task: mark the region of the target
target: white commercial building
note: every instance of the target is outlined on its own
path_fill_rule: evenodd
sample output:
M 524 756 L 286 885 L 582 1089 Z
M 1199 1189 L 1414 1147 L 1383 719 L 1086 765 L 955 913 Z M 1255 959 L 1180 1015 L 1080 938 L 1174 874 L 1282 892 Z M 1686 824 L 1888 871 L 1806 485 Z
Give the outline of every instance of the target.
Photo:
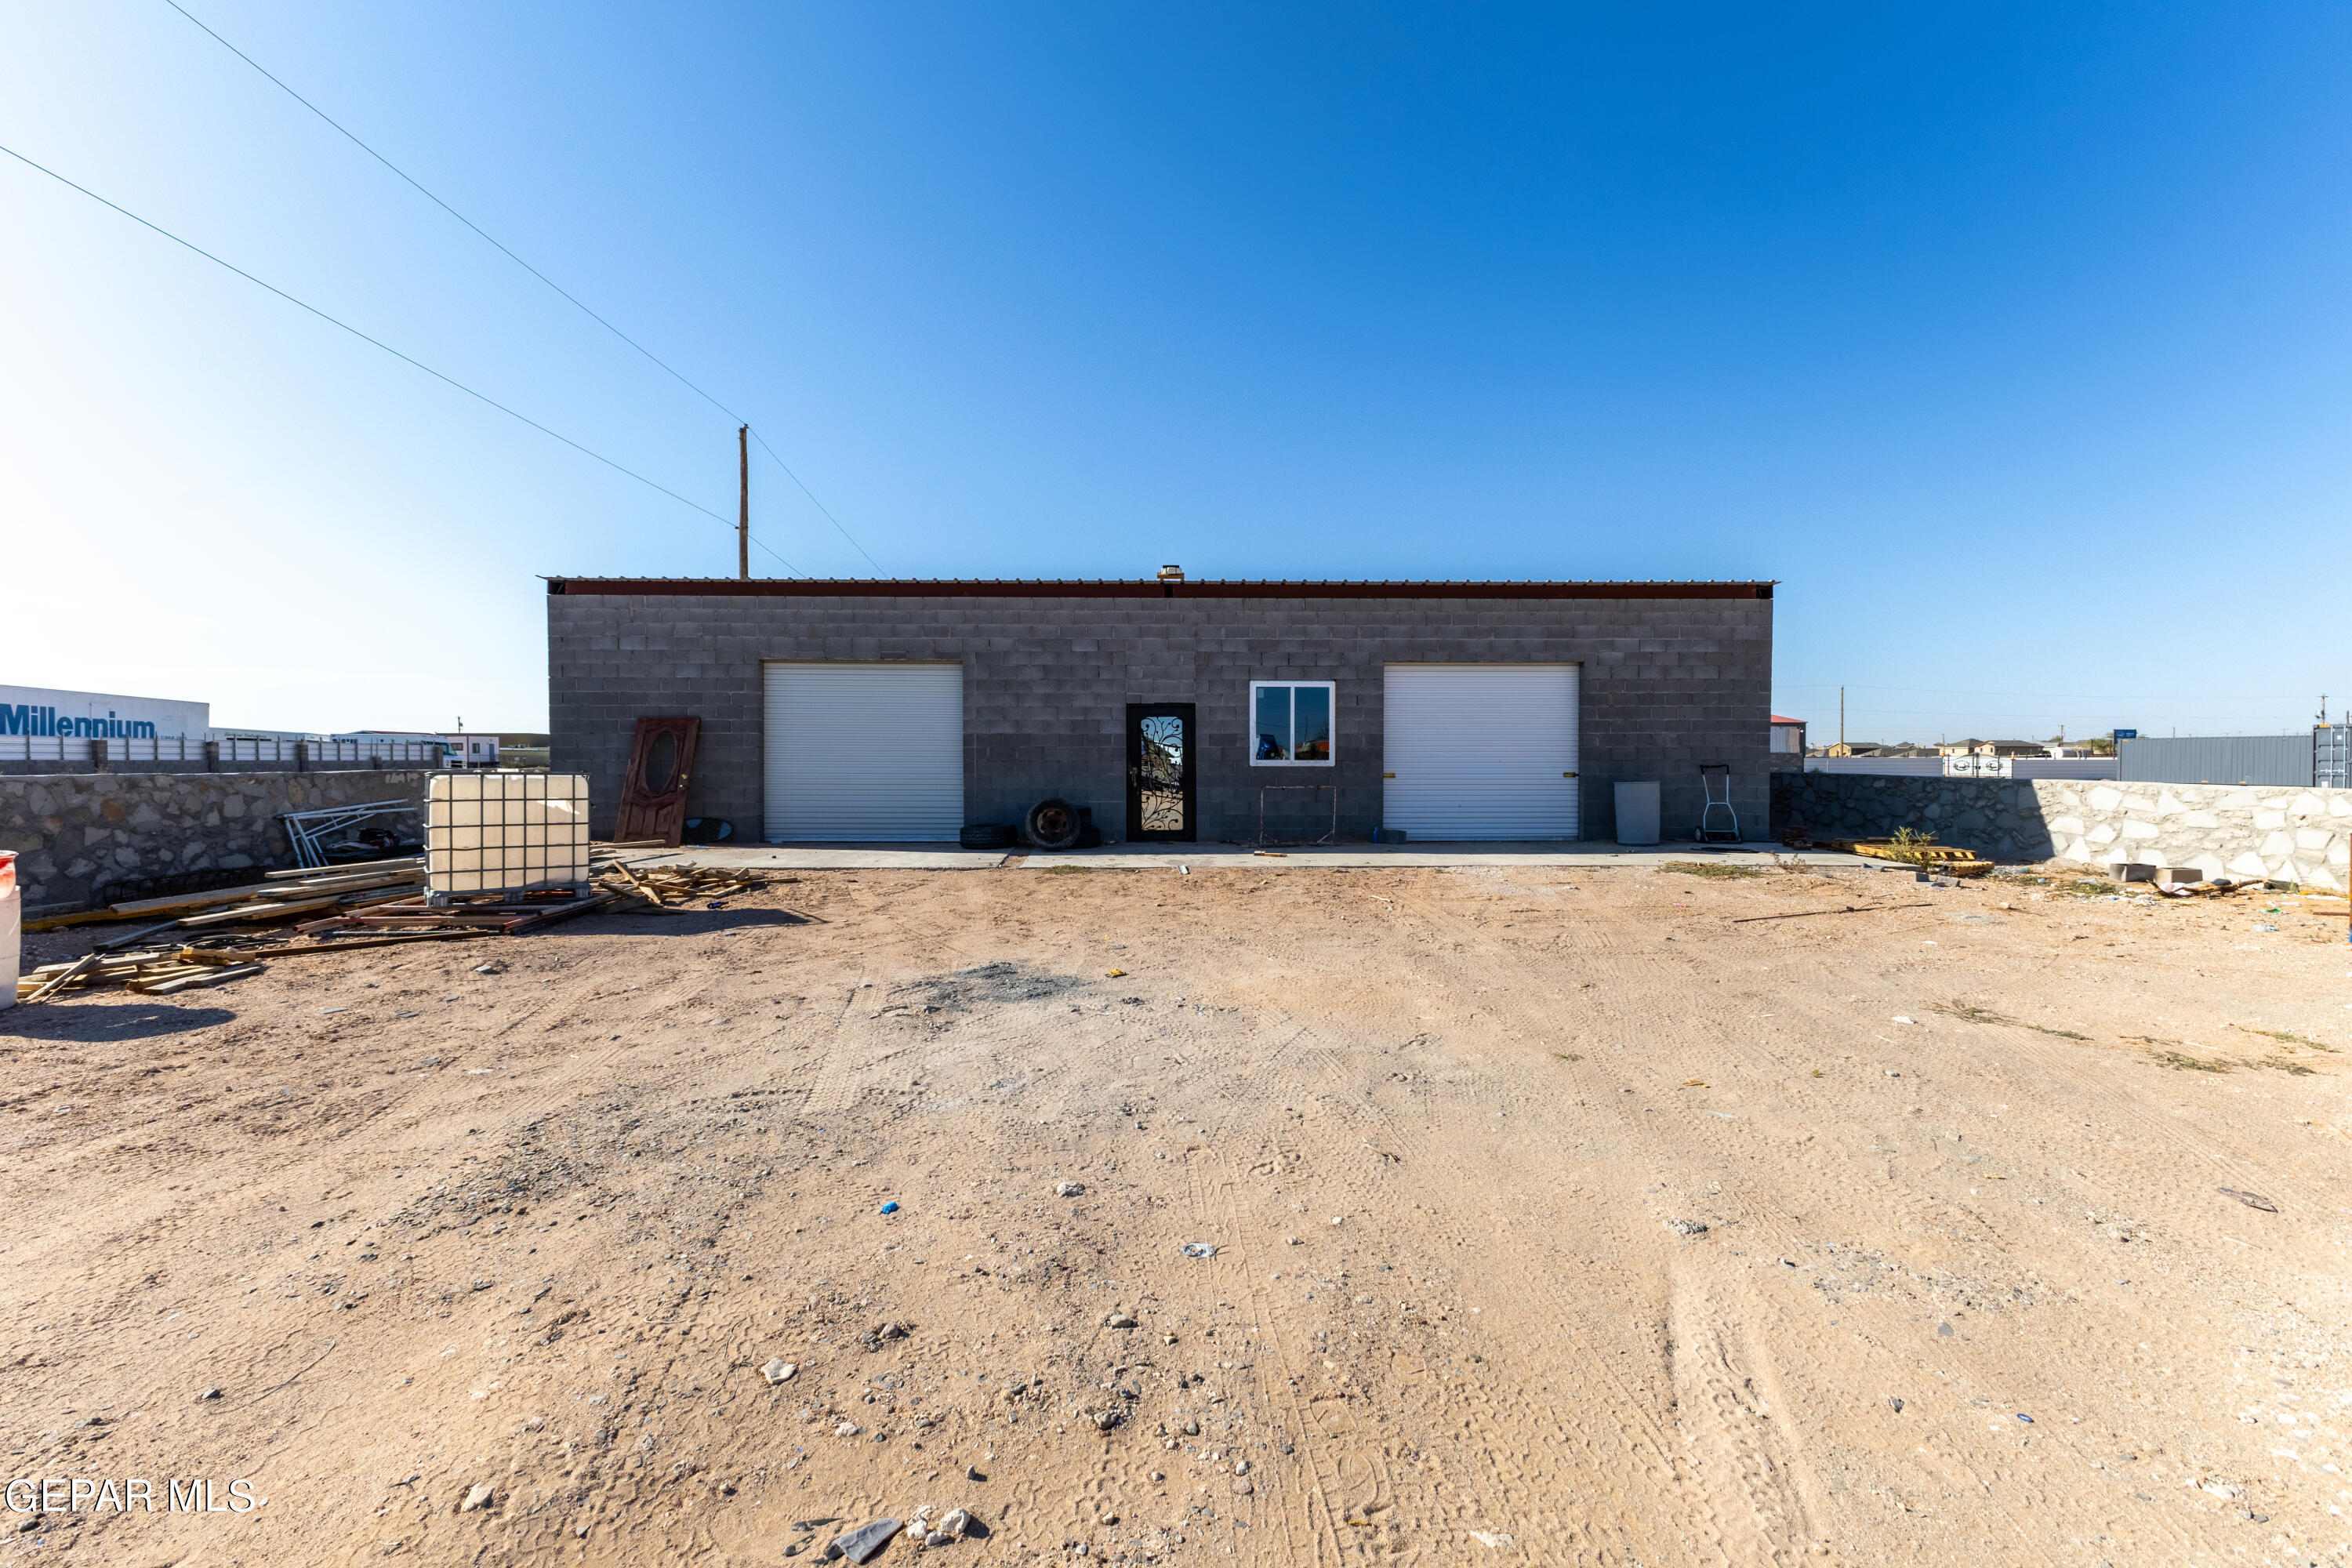
M 67 739 L 148 740 L 167 737 L 204 738 L 209 728 L 209 703 L 0 684 L 0 735 Z

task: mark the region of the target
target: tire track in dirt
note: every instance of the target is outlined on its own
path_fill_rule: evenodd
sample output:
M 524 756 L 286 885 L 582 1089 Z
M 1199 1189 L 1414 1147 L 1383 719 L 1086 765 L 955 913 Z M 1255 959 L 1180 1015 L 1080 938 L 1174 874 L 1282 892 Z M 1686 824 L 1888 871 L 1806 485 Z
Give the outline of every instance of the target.
M 1472 1435 L 1454 1447 L 1458 1458 L 1475 1458 L 1476 1509 L 1454 1510 L 1447 1518 L 1459 1547 L 1472 1545 L 1470 1514 L 1483 1515 L 1489 1534 L 1512 1533 L 1525 1546 L 1614 1529 L 1617 1541 L 1645 1543 L 1653 1532 L 1635 1501 L 1642 1466 L 1622 1457 L 1641 1445 L 1619 1448 L 1556 1401 L 1538 1403 L 1515 1391 L 1527 1385 L 1501 1367 L 1485 1375 L 1431 1380 L 1438 1392 L 1438 1416 L 1450 1426 L 1458 1415 Z M 1534 1295 L 1534 1278 L 1517 1259 L 1491 1256 L 1478 1261 L 1493 1264 L 1475 1289 L 1485 1306 L 1511 1326 L 1504 1331 L 1517 1339 L 1518 1328 L 1566 1316 L 1582 1321 L 1582 1328 L 1541 1340 L 1545 1352 L 1568 1364 L 1570 1383 L 1618 1389 L 1621 1404 L 1640 1410 L 1606 1358 L 1589 1348 L 1604 1338 L 1570 1298 Z M 1350 1106 L 1372 1122 L 1381 1146 L 1413 1150 L 1415 1161 L 1432 1161 L 1454 1180 L 1422 1183 L 1423 1220 L 1414 1228 L 1465 1236 L 1484 1227 L 1465 1211 L 1431 1201 L 1438 1191 L 1479 1189 L 1480 1176 L 1446 1152 L 1453 1141 L 1414 1138 L 1369 1097 Z M 1578 1503 L 1573 1519 L 1562 1518 L 1532 1486 L 1526 1468 L 1513 1460 L 1509 1433 L 1529 1435 L 1550 1449 L 1549 1464 L 1596 1478 L 1573 1489 Z M 1316 1039 L 1314 1043 L 1332 1079 L 1354 1090 L 1360 1075 L 1337 1051 Z M 1653 1425 L 1648 1435 L 1670 1488 L 1674 1460 L 1663 1429 Z M 1379 1212 L 1383 1206 L 1360 1181 L 1346 1184 L 1360 1213 Z M 1517 1240 L 1507 1228 L 1496 1228 L 1493 1242 L 1513 1247 Z M 1516 1343 L 1508 1353 L 1512 1367 L 1528 1358 Z
M 1258 1354 L 1276 1358 L 1280 1383 L 1264 1374 L 1253 1379 L 1262 1404 L 1280 1406 L 1287 1415 L 1291 1439 L 1310 1481 L 1303 1495 L 1294 1499 L 1286 1489 L 1279 1503 L 1287 1562 L 1339 1562 L 1347 1544 L 1341 1507 L 1333 1501 L 1346 1488 L 1319 1439 L 1326 1435 L 1297 1392 L 1297 1377 L 1286 1323 L 1257 1281 L 1268 1259 L 1247 1240 L 1256 1233 L 1234 1204 L 1230 1164 L 1218 1151 L 1218 1142 L 1233 1134 L 1234 1113 L 1220 1117 L 1202 1161 L 1187 1161 L 1186 1174 L 1191 1207 L 1228 1240 L 1220 1250 L 1232 1252 Z M 1244 1079 L 1265 1095 L 1283 1075 L 1280 1065 L 1297 1037 L 1295 1030 L 1265 1055 Z M 1297 1555 L 1302 1533 L 1312 1545 L 1311 1557 Z
M 1808 1201 L 1809 1213 L 1841 1222 L 1845 1234 L 1871 1227 L 1864 1216 L 1883 1215 L 1891 1195 L 1904 1229 L 1914 1229 L 1945 1220 L 1948 1211 L 1906 1187 L 1882 1180 L 1859 1192 L 1846 1173 L 1833 1163 L 1821 1168 L 1826 1207 Z M 1681 1185 L 1696 1193 L 1710 1183 L 1731 1189 L 1728 1194 L 1744 1215 L 1769 1221 L 1768 1234 L 1782 1246 L 1795 1247 L 1797 1217 L 1737 1165 L 1726 1160 L 1691 1172 Z M 1825 1517 L 1821 1507 L 1807 1508 L 1801 1517 L 1775 1505 L 1740 1501 L 1746 1487 L 1734 1479 L 1745 1473 L 1736 1465 L 1714 1468 L 1709 1495 L 1727 1487 L 1731 1495 L 1723 1508 L 1709 1507 L 1708 1517 L 1728 1543 L 1760 1530 L 1769 1540 L 1774 1520 L 1820 1521 Z M 1853 1347 L 1841 1339 L 1834 1346 L 1823 1338 L 1817 1316 L 1775 1312 L 1769 1329 L 1742 1321 L 1735 1342 L 1795 1343 L 1806 1347 L 1800 1359 L 1813 1366 L 1828 1366 L 1851 1358 Z M 1724 1152 L 1747 1140 L 1727 1128 L 1710 1139 L 1678 1138 L 1671 1151 L 1646 1135 L 1665 1128 L 1664 1118 L 1659 1123 L 1632 1122 L 1643 1132 L 1641 1158 L 1654 1167 L 1687 1166 L 1703 1147 Z M 1705 1339 L 1724 1342 L 1718 1318 L 1702 1309 L 1694 1318 L 1676 1294 L 1669 1312 L 1669 1322 L 1679 1319 Z M 1648 1038 L 1674 1038 L 1673 1019 L 1654 1005 L 1644 1009 L 1637 1026 Z M 2022 1499 L 1988 1510 L 1984 1524 L 2005 1534 L 2018 1534 L 2015 1510 L 2027 1500 Z M 1856 1028 L 1853 1019 L 1824 1010 L 1812 1026 L 1831 1037 Z M 1788 1472 L 1798 1480 L 1800 1495 L 1822 1496 L 1820 1479 L 1799 1461 Z M 2195 1550 L 2167 1518 L 2158 1532 L 2185 1549 Z M 1897 1385 L 1906 1381 L 1893 1360 L 1884 1360 L 1879 1372 Z M 1638 992 L 1627 976 L 1603 989 L 1611 996 Z M 1981 1442 L 1961 1436 L 1963 1453 L 1979 1452 Z M 1800 1550 L 1795 1541 L 1775 1541 L 1779 1551 Z M 1959 1430 L 1948 1421 L 1943 1429 L 1947 1438 L 1961 1437 Z M 1737 951 L 1720 955 L 1726 964 L 1746 955 Z M 1980 1474 L 1990 1470 L 1981 1458 L 1969 1466 Z M 2044 1557 L 2039 1546 L 2025 1546 L 2030 1555 Z
M 1564 1540 L 1568 1522 L 1547 1515 L 1509 1442 L 1497 1437 L 1502 1433 L 1550 1433 L 1563 1425 L 1558 1405 L 1537 1405 L 1502 1391 L 1501 1380 L 1493 1376 L 1451 1383 L 1435 1376 L 1426 1381 L 1443 1392 L 1444 1418 L 1450 1431 L 1455 1415 L 1465 1413 L 1480 1462 L 1456 1471 L 1456 1484 L 1469 1483 L 1469 1494 L 1462 1503 L 1437 1501 L 1432 1522 L 1442 1521 L 1453 1544 L 1466 1550 L 1473 1544 L 1474 1519 L 1487 1522 L 1489 1536 L 1508 1532 L 1500 1521 L 1512 1521 L 1522 1544 L 1537 1539 Z M 1330 1081 L 1348 1114 L 1370 1113 L 1368 1130 L 1378 1134 L 1357 1142 L 1382 1145 L 1387 1152 L 1421 1147 L 1364 1096 L 1360 1068 L 1310 1034 L 1307 1037 L 1320 1072 L 1309 1075 Z M 1349 1195 L 1338 1206 L 1363 1214 L 1398 1215 L 1391 1194 L 1352 1173 L 1307 1172 L 1303 1174 L 1335 1181 Z M 1435 1227 L 1451 1235 L 1474 1228 L 1465 1217 L 1429 1209 L 1433 1221 L 1412 1221 L 1414 1230 Z M 1612 1479 L 1587 1489 L 1595 1499 L 1622 1499 L 1627 1489 Z M 1490 1279 L 1479 1288 L 1491 1307 L 1499 1296 L 1507 1306 L 1514 1294 Z M 1609 1469 L 1608 1449 L 1588 1444 L 1587 1469 Z M 1605 1363 L 1588 1358 L 1584 1376 L 1596 1384 L 1611 1375 Z M 1388 1155 L 1368 1151 L 1362 1161 L 1370 1171 L 1385 1169 Z M 1570 1335 L 1563 1342 L 1572 1360 L 1581 1355 L 1580 1336 Z M 1472 1173 L 1457 1170 L 1475 1191 L 1479 1184 Z M 1643 1531 L 1629 1521 L 1624 1528 L 1638 1539 Z M 1387 1234 L 1393 1234 L 1402 1222 L 1391 1216 Z M 1580 1510 L 1580 1528 L 1589 1521 L 1588 1509 Z M 1442 1181 L 1420 1188 L 1426 1197 Z M 1295 1152 L 1284 1151 L 1286 1163 L 1295 1162 Z
M 1715 1558 L 1727 1563 L 1752 1561 L 1759 1549 L 1768 1549 L 1776 1560 L 1811 1550 L 1811 1539 L 1789 1539 L 1784 1532 L 1790 1524 L 1811 1525 L 1803 1512 L 1759 1507 L 1738 1467 L 1687 1467 L 1692 1435 L 1680 1400 L 1668 1413 L 1658 1413 L 1650 1395 L 1616 1375 L 1614 1365 L 1602 1359 L 1596 1365 L 1615 1390 L 1618 1414 L 1634 1413 L 1669 1471 L 1665 1489 L 1683 1493 Z M 1677 1021 L 1653 1004 L 1620 1024 L 1616 998 L 1672 994 L 1666 987 L 1637 985 L 1626 968 L 1658 962 L 1627 951 L 1628 943 L 1596 941 L 1578 945 L 1575 973 L 1593 978 L 1594 994 L 1586 1005 L 1600 1030 L 1645 1040 L 1677 1037 Z M 1519 972 L 1506 972 L 1490 960 L 1471 959 L 1460 966 L 1466 977 L 1486 980 L 1485 993 L 1503 998 L 1491 1005 L 1532 1032 L 1543 1023 L 1542 1005 L 1526 1000 L 1537 983 Z M 1665 1342 L 1650 1349 L 1664 1384 L 1673 1389 L 1675 1325 L 1679 1317 L 1693 1332 L 1700 1331 L 1673 1285 L 1678 1271 L 1664 1268 L 1669 1286 L 1661 1325 Z M 1622 1258 L 1658 1255 L 1657 1245 L 1642 1246 L 1612 1218 L 1614 1205 L 1591 1205 L 1583 1218 L 1599 1231 L 1603 1248 Z M 1633 1160 L 1647 1170 L 1670 1169 L 1680 1163 L 1639 1116 L 1616 1122 L 1621 1136 L 1631 1135 Z M 1610 1079 L 1628 1073 L 1644 1077 L 1640 1063 L 1621 1063 L 1613 1052 L 1585 1052 L 1604 1100 L 1615 1099 Z M 1598 1342 L 1603 1338 L 1601 1323 L 1565 1302 L 1561 1310 L 1577 1315 L 1582 1327 L 1572 1339 Z M 1529 1071 L 1498 1057 L 1489 1070 L 1505 1083 L 1524 1083 Z M 1540 1247 L 1562 1277 L 1573 1278 L 1575 1265 L 1554 1247 Z M 1421 904 L 1419 913 L 1441 927 L 1460 920 L 1449 910 Z M 1524 1089 L 1513 1098 L 1532 1104 L 1538 1096 Z M 1669 1438 L 1664 1420 L 1670 1419 L 1681 1436 Z M 1641 1539 L 1630 1521 L 1627 1534 Z

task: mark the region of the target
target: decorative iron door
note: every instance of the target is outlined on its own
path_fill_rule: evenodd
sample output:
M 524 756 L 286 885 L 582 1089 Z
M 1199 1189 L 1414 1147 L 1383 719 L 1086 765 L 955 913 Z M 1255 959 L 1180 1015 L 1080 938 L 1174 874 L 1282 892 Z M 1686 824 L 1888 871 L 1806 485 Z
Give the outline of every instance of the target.
M 1129 841 L 1195 841 L 1194 705 L 1187 704 L 1130 704 L 1128 708 L 1128 826 Z

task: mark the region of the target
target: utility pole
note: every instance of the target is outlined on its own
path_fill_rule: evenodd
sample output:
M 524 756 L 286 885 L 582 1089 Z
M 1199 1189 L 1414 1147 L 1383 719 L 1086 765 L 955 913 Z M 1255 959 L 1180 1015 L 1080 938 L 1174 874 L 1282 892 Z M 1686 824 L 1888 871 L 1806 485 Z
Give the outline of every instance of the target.
M 739 579 L 749 580 L 749 505 L 748 424 L 739 426 Z
M 1845 728 L 1845 688 L 1842 685 L 1840 689 L 1839 730 L 1839 755 L 1845 755 L 1846 738 Z

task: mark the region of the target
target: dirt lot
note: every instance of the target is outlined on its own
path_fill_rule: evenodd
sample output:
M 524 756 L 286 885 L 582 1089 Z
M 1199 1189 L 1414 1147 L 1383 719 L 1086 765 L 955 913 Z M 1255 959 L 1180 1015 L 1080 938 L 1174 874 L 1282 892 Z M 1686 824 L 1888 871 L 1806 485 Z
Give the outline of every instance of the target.
M 590 919 L 541 934 L 313 958 L 221 990 L 153 1002 L 110 993 L 0 1014 L 0 1349 L 9 1478 L 155 1480 L 156 1511 L 0 1515 L 0 1561 L 121 1564 L 776 1563 L 872 1517 L 970 1507 L 990 1533 L 944 1548 L 947 1563 L 1099 1562 L 2067 1564 L 2345 1562 L 2347 1325 L 2352 956 L 2336 922 L 2239 902 L 2156 907 L 1854 873 L 1717 880 L 1628 868 L 1339 871 L 1254 868 L 804 874 L 718 913 Z M 168 1512 L 165 1478 L 212 1479 L 212 1513 Z

